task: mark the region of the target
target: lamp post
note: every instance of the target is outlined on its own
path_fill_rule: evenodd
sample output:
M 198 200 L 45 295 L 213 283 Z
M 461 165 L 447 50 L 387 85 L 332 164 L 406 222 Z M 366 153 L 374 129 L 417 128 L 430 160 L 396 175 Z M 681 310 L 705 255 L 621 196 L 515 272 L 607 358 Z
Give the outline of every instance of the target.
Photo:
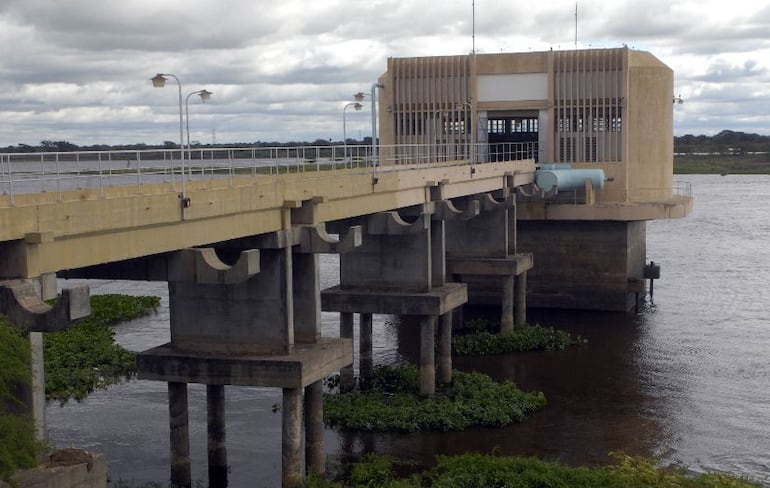
M 355 101 L 346 104 L 343 108 L 342 114 L 343 114 L 342 121 L 343 119 L 343 161 L 346 166 L 347 152 L 347 148 L 346 125 L 346 109 L 351 106 L 357 111 L 361 110 L 363 106 L 359 101 Z M 354 97 L 358 97 L 357 93 Z
M 470 101 L 468 99 L 462 103 L 464 119 L 463 125 L 464 129 L 467 148 L 466 156 L 472 164 L 473 160 L 471 156 L 471 149 L 475 149 L 475 144 L 473 144 L 474 131 L 473 130 L 473 124 L 471 119 L 473 115 L 473 108 Z
M 183 124 L 182 101 L 182 92 L 181 83 L 178 77 L 173 74 L 167 73 L 157 73 L 151 80 L 154 87 L 159 88 L 164 88 L 168 76 L 174 78 L 178 86 L 179 108 L 179 122 L 180 144 L 181 181 L 182 189 L 182 206 L 184 209 L 189 201 L 186 199 L 185 178 L 184 151 Z
M 376 92 L 377 88 L 383 88 L 384 84 L 377 82 L 372 83 L 370 93 L 359 92 L 354 95 L 354 100 L 359 103 L 363 100 L 365 96 L 369 96 L 371 101 L 371 109 L 372 139 L 372 155 L 373 177 L 376 178 L 377 154 L 377 116 L 376 101 L 377 103 Z
M 187 150 L 188 170 L 191 174 L 191 167 L 192 163 L 191 158 L 190 132 L 189 127 L 189 98 L 194 95 L 199 95 L 202 101 L 204 102 L 210 99 L 213 93 L 205 89 L 194 91 L 188 94 L 185 99 L 185 111 L 186 133 Z M 184 178 L 184 172 L 183 174 L 183 180 Z

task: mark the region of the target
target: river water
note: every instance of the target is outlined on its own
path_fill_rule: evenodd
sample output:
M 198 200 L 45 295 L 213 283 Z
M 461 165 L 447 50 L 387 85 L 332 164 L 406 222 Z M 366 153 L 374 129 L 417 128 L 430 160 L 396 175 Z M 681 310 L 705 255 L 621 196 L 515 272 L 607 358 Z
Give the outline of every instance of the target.
M 687 219 L 647 223 L 647 257 L 662 266 L 661 279 L 655 282 L 654 301 L 637 314 L 530 310 L 528 321 L 560 327 L 589 339 L 588 345 L 563 351 L 485 358 L 456 358 L 455 368 L 479 370 L 499 379 L 511 379 L 527 390 L 543 390 L 550 404 L 523 424 L 503 429 L 476 429 L 460 433 L 382 434 L 343 434 L 326 430 L 326 447 L 330 468 L 370 450 L 430 464 L 435 454 L 471 451 L 532 455 L 573 464 L 592 464 L 607 461 L 610 450 L 656 457 L 667 463 L 681 463 L 696 471 L 727 471 L 752 477 L 770 485 L 770 217 L 770 176 L 689 175 L 696 206 Z M 106 454 L 111 481 L 162 482 L 168 479 L 168 418 L 166 384 L 158 382 L 132 381 L 95 393 L 80 403 L 52 404 L 47 410 L 51 443 L 59 447 L 77 446 Z M 280 486 L 281 417 L 271 409 L 282 400 L 278 389 L 227 387 L 227 437 L 231 486 Z M 117 340 L 126 347 L 138 351 L 169 341 L 166 283 L 91 281 L 92 292 L 161 295 L 163 304 L 158 314 L 117 326 Z M 391 322 L 387 316 L 375 316 L 374 331 L 375 363 L 392 363 L 417 357 L 417 331 Z M 194 479 L 206 480 L 205 387 L 190 385 L 191 450 Z M 322 260 L 322 287 L 338 282 L 336 259 L 326 256 Z M 336 316 L 324 314 L 324 335 L 338 335 Z

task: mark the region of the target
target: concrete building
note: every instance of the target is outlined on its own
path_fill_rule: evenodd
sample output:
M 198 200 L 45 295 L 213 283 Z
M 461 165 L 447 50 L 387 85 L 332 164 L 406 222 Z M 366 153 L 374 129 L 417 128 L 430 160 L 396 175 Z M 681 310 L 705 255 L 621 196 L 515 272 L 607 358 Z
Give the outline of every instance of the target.
M 552 188 L 533 187 L 519 192 L 518 229 L 510 229 L 519 251 L 534 253 L 535 266 L 528 275 L 528 306 L 629 311 L 645 296 L 646 220 L 685 217 L 692 208 L 688 185 L 677 186 L 673 181 L 673 71 L 648 52 L 621 48 L 388 59 L 387 72 L 379 80 L 379 117 L 382 164 L 397 164 L 403 159 L 460 159 L 465 155 L 476 161 L 520 159 L 523 153 L 534 158 L 544 174 L 549 163 L 569 164 L 567 174 L 542 180 L 557 184 Z M 432 153 L 409 154 L 409 148 L 436 147 Z M 586 178 L 586 170 L 601 170 L 599 178 Z M 471 303 L 489 300 L 484 296 L 469 296 Z

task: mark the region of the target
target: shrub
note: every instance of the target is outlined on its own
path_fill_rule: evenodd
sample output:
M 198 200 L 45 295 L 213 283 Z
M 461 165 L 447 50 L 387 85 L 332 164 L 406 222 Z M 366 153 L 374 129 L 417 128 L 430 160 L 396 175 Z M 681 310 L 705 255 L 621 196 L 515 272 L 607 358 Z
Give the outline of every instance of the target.
M 17 396 L 21 390 L 30 388 L 31 379 L 29 342 L 16 327 L 9 323 L 5 317 L 0 316 L 0 408 L 0 479 L 9 482 L 12 474 L 17 470 L 34 466 L 43 447 L 35 438 L 34 422 L 29 414 L 15 412 L 24 410 L 23 400 Z

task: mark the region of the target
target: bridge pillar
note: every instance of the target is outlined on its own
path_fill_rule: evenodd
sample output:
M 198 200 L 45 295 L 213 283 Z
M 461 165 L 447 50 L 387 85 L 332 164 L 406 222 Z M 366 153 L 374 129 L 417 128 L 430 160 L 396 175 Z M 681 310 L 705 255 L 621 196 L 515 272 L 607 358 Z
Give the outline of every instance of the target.
M 28 339 L 30 346 L 30 385 L 19 392 L 18 398 L 21 402 L 23 410 L 30 414 L 34 420 L 36 438 L 43 443 L 47 438 L 45 407 L 46 406 L 43 344 L 43 333 L 57 331 L 68 327 L 79 319 L 90 315 L 90 299 L 88 286 L 79 286 L 65 289 L 55 306 L 48 305 L 45 301 L 56 298 L 57 294 L 55 274 L 47 274 L 33 279 L 0 280 L 0 310 Z
M 445 282 L 444 233 L 443 222 L 432 221 L 433 203 L 414 207 L 403 218 L 398 212 L 384 212 L 337 223 L 332 227 L 333 231 L 343 231 L 353 224 L 361 225 L 365 236 L 361 247 L 340 257 L 340 285 L 323 290 L 321 294 L 323 310 L 340 312 L 341 335 L 352 335 L 352 313 L 359 313 L 360 342 L 359 367 L 361 380 L 365 382 L 371 377 L 373 368 L 371 348 L 371 314 L 415 315 L 420 317 L 421 338 L 420 369 L 420 390 L 423 395 L 435 394 L 435 330 L 438 317 L 448 314 L 467 300 L 465 285 Z M 443 373 L 440 381 L 451 382 L 451 356 L 444 349 L 441 353 Z M 348 372 L 341 372 L 340 387 L 345 390 L 353 385 Z M 451 328 L 441 328 L 443 341 L 451 341 Z
M 304 419 L 306 470 L 324 474 L 322 379 L 353 362 L 351 339 L 330 339 L 321 337 L 320 279 L 317 252 L 345 252 L 361 243 L 361 228 L 354 227 L 342 241 L 333 240 L 319 225 L 299 225 L 282 231 L 229 242 L 217 251 L 210 249 L 185 249 L 173 256 L 169 265 L 169 289 L 171 320 L 171 343 L 142 352 L 138 359 L 139 378 L 168 381 L 171 434 L 172 483 L 185 485 L 188 479 L 185 474 L 189 468 L 189 440 L 186 434 L 186 383 L 207 384 L 209 486 L 227 486 L 227 457 L 225 441 L 224 385 L 244 385 L 278 387 L 283 390 L 282 421 L 282 486 L 299 487 L 302 483 L 302 428 Z
M 521 288 L 522 296 L 518 303 L 515 299 L 515 279 L 532 267 L 532 254 L 516 254 L 515 233 L 509 229 L 516 226 L 515 209 L 515 196 L 508 187 L 494 194 L 480 194 L 442 203 L 445 213 L 456 214 L 457 218 L 447 219 L 446 227 L 447 239 L 447 273 L 469 286 L 469 304 L 496 305 L 501 309 L 500 321 L 502 334 L 512 332 L 519 308 L 525 310 L 526 287 L 523 280 Z M 457 207 L 465 209 L 464 215 L 458 212 Z M 470 209 L 478 209 L 474 214 Z
M 207 385 L 207 440 L 209 485 L 213 487 L 225 487 L 228 483 L 228 472 L 226 442 L 225 411 L 225 392 L 224 385 Z
M 352 341 L 354 334 L 354 314 L 350 312 L 342 312 L 340 315 L 340 338 L 349 339 Z M 341 368 L 340 373 L 340 391 L 350 391 L 354 386 L 354 375 L 353 364 Z

